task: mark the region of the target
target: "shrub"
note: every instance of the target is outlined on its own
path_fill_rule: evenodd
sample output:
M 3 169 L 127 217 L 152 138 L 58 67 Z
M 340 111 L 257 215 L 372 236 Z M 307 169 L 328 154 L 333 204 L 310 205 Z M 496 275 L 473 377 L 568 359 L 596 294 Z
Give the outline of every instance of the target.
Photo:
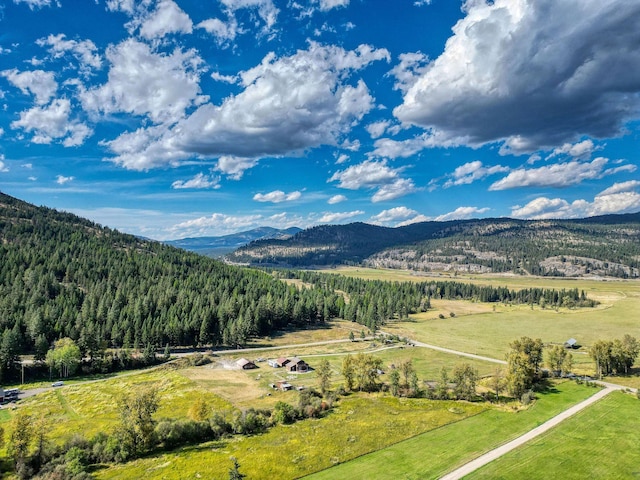
M 271 412 L 268 410 L 259 410 L 251 408 L 236 415 L 233 422 L 233 432 L 237 434 L 252 435 L 250 434 L 263 433 L 270 425 Z
M 160 442 L 168 449 L 174 448 L 181 445 L 196 443 L 200 443 L 217 438 L 209 422 L 178 419 L 160 421 L 156 427 L 156 433 Z
M 534 390 L 529 390 L 521 395 L 521 403 L 524 405 L 528 405 L 535 399 L 535 395 L 533 391 Z
M 209 423 L 213 433 L 214 438 L 219 438 L 229 434 L 233 433 L 233 427 L 231 423 L 227 421 L 225 417 L 217 413 L 212 417 L 210 418 Z
M 290 424 L 296 421 L 297 413 L 293 406 L 285 402 L 280 401 L 275 404 L 272 416 L 272 421 L 275 423 L 286 424 Z

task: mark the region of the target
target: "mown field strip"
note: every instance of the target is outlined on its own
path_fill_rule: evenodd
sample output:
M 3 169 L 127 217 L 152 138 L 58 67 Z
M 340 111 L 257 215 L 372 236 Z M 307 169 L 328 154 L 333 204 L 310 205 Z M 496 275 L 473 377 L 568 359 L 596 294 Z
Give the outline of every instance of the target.
M 558 424 L 603 398 L 615 390 L 609 388 L 605 388 L 589 398 L 568 409 L 521 436 L 485 454 L 442 477 L 441 480 L 457 480 L 465 476 L 511 451 L 521 446 L 542 434 L 557 426 Z
M 404 479 L 411 480 L 439 478 L 454 469 L 465 464 L 492 449 L 512 440 L 543 423 L 563 411 L 593 395 L 595 390 L 572 382 L 562 382 L 548 392 L 540 394 L 536 404 L 526 411 L 517 412 L 506 410 L 491 409 L 476 415 L 417 436 L 309 476 L 306 480 L 332 480 L 337 478 L 360 479 L 393 480 Z
M 521 447 L 492 462 L 467 476 L 468 480 L 525 479 L 536 479 L 561 478 L 569 480 L 590 478 L 595 479 L 631 479 L 640 477 L 640 431 L 636 420 L 640 411 L 640 402 L 634 396 L 620 392 L 614 392 L 556 427 Z

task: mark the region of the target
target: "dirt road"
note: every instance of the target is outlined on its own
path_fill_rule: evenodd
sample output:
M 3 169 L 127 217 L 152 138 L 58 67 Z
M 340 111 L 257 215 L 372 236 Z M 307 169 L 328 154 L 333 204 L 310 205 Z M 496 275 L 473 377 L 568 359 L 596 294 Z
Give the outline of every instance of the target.
M 513 450 L 551 429 L 563 421 L 596 402 L 612 392 L 616 390 L 622 390 L 625 388 L 617 385 L 610 384 L 592 396 L 557 415 L 534 429 L 511 441 L 483 455 L 455 470 L 442 477 L 441 480 L 456 480 L 462 478 L 483 466 Z

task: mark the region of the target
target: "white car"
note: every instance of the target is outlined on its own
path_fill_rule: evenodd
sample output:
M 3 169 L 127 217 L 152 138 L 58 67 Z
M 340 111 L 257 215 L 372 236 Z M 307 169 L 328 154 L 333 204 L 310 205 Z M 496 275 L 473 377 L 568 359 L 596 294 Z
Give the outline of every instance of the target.
M 64 385 L 64 382 L 62 381 L 57 381 L 53 383 L 52 382 L 52 387 L 59 387 Z

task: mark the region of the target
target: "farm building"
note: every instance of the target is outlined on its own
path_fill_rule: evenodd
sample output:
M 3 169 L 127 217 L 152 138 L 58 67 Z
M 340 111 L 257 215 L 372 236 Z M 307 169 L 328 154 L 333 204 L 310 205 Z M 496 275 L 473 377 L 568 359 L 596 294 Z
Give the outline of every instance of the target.
M 307 372 L 309 369 L 309 365 L 304 361 L 297 357 L 289 357 L 291 358 L 279 357 L 281 358 L 268 360 L 268 364 L 274 368 L 279 368 L 284 367 L 289 372 Z
M 297 357 L 293 357 L 286 363 L 285 368 L 290 372 L 307 372 L 309 368 L 308 364 L 303 360 L 302 360 Z
M 576 339 L 574 338 L 569 338 L 564 344 L 565 348 L 571 348 L 573 349 L 578 348 L 578 344 Z
M 253 369 L 258 368 L 256 364 L 252 362 L 245 358 L 242 358 L 238 360 L 237 359 L 236 363 L 239 367 L 245 370 Z
M 293 386 L 289 383 L 286 381 L 278 381 L 277 384 L 278 388 L 283 391 L 288 391 L 293 389 Z
M 279 368 L 283 367 L 289 363 L 290 359 L 284 357 L 280 357 L 280 358 L 268 360 L 268 364 L 272 367 L 275 368 Z

